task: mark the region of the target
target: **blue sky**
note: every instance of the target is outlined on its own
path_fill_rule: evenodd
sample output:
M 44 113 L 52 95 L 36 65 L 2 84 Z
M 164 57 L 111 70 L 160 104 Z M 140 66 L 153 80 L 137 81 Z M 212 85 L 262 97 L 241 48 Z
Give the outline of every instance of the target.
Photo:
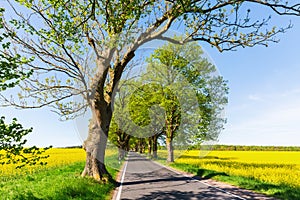
M 221 74 L 229 83 L 229 103 L 226 109 L 226 115 L 228 122 L 225 129 L 221 134 L 219 140 L 219 144 L 252 145 L 295 145 L 300 146 L 300 36 L 300 17 L 273 17 L 272 21 L 286 26 L 291 18 L 294 27 L 286 33 L 277 36 L 281 41 L 276 44 L 272 44 L 267 48 L 258 46 L 251 48 L 240 48 L 233 52 L 226 52 L 220 53 L 206 44 L 200 43 L 216 64 Z M 13 108 L 0 108 L 0 115 L 5 115 L 8 122 L 15 116 L 25 127 L 31 127 L 35 128 L 28 138 L 28 145 L 49 146 L 47 145 L 62 146 L 80 145 L 83 140 L 79 133 L 77 124 L 80 120 L 75 121 L 61 122 L 56 114 L 50 112 L 48 108 L 32 110 L 17 110 Z
M 278 36 L 280 42 L 276 44 L 272 44 L 267 48 L 258 46 L 251 48 L 239 49 L 234 52 L 226 52 L 220 53 L 206 45 L 203 45 L 218 67 L 221 73 L 229 82 L 229 103 L 226 110 L 226 115 L 228 122 L 219 139 L 219 143 L 226 144 L 267 145 L 300 145 L 300 43 L 300 19 L 287 17 L 283 18 L 273 17 L 273 20 L 282 24 L 288 24 L 290 18 L 295 26 L 286 33 Z

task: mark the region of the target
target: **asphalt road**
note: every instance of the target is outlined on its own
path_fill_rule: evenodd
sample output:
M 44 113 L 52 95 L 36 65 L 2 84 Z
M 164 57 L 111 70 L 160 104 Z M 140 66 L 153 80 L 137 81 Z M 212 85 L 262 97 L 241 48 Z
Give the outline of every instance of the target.
M 115 196 L 115 200 L 120 200 L 118 199 L 127 200 L 131 199 L 138 200 L 148 200 L 157 199 L 164 200 L 177 199 L 184 200 L 203 199 L 224 200 L 228 199 L 233 200 L 238 199 L 240 200 L 245 198 L 234 195 L 225 191 L 203 183 L 195 179 L 188 177 L 166 168 L 134 152 L 130 152 L 127 159 L 121 179 L 121 185 L 118 189 L 118 192 Z

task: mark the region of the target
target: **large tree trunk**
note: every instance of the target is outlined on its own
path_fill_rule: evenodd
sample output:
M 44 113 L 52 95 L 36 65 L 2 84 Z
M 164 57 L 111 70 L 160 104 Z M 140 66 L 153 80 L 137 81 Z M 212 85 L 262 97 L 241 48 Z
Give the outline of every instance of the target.
M 97 72 L 92 83 L 92 91 L 87 98 L 89 105 L 92 110 L 92 123 L 89 131 L 89 135 L 83 145 L 83 146 L 86 151 L 86 164 L 81 176 L 90 176 L 97 180 L 101 180 L 105 181 L 109 180 L 113 181 L 112 177 L 108 172 L 104 163 L 105 153 L 108 137 L 109 128 L 112 117 L 112 110 L 114 95 L 115 95 L 114 90 L 117 86 L 125 67 L 135 55 L 133 49 L 124 55 L 123 59 L 111 68 L 110 68 L 113 57 L 114 56 L 115 48 L 109 48 L 103 51 L 103 56 L 97 56 L 96 64 L 97 66 Z M 109 82 L 106 84 L 108 73 L 109 75 Z M 98 50 L 93 46 L 95 50 L 96 54 L 98 54 Z
M 174 155 L 173 142 L 173 138 L 168 138 L 167 136 L 166 141 L 167 149 L 168 153 L 167 162 L 174 162 Z
M 153 146 L 153 158 L 156 159 L 157 159 L 157 142 L 158 138 L 155 134 L 153 137 L 152 135 L 153 142 L 152 140 Z
M 82 176 L 89 176 L 93 178 L 98 181 L 108 181 L 108 180 L 112 181 L 112 177 L 107 170 L 104 162 L 106 145 L 107 145 L 109 125 L 111 120 L 111 115 L 110 108 L 107 108 L 105 113 L 100 115 L 100 110 L 98 109 L 93 110 L 93 116 L 91 122 L 90 120 L 89 132 L 88 136 L 86 140 L 83 145 L 86 152 L 86 162 L 85 167 L 82 173 Z

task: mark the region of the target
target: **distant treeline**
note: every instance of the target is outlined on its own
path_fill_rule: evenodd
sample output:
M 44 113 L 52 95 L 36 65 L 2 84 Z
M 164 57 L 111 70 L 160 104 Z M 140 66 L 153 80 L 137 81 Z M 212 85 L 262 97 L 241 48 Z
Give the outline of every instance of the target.
M 82 145 L 77 145 L 79 146 L 74 146 L 60 147 L 57 148 L 68 148 L 66 149 L 73 148 L 82 148 Z
M 206 148 L 218 151 L 300 151 L 300 146 L 250 146 L 232 145 L 214 145 L 210 147 L 201 147 L 205 149 Z M 190 148 L 193 149 L 199 149 L 199 147 L 193 147 L 195 148 Z
M 213 145 L 211 146 L 196 146 L 188 148 L 189 150 L 202 149 L 206 149 L 218 151 L 300 151 L 300 146 L 251 146 L 233 145 Z M 82 146 L 70 146 L 68 147 L 61 147 L 64 148 L 82 148 Z M 166 147 L 161 145 L 159 149 L 164 149 L 165 151 Z

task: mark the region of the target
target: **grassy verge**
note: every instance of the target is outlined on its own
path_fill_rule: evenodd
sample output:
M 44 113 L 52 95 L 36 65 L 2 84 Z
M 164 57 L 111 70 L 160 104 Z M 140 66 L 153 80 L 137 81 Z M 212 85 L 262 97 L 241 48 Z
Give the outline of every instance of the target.
M 1 199 L 12 200 L 32 200 L 43 199 L 47 200 L 62 199 L 107 199 L 114 188 L 114 184 L 110 183 L 104 184 L 100 184 L 90 178 L 84 178 L 80 177 L 80 173 L 84 166 L 84 162 L 79 162 L 68 165 L 56 168 L 49 169 L 39 172 L 18 177 L 2 177 L 0 180 L 0 189 Z M 107 168 L 114 177 L 117 175 L 117 170 L 111 168 Z
M 78 200 L 80 199 L 84 200 L 101 199 L 110 199 L 112 191 L 116 186 L 112 183 L 99 183 L 90 178 L 82 178 L 80 175 L 84 167 L 85 161 L 80 161 L 58 166 L 51 166 L 51 164 L 44 168 L 38 170 L 30 171 L 25 169 L 23 173 L 10 174 L 0 176 L 0 200 L 39 200 L 74 199 Z M 113 177 L 115 179 L 121 164 L 119 164 L 117 157 L 117 153 L 111 152 L 106 158 L 106 165 L 109 172 Z
M 217 171 L 201 168 L 197 165 L 180 163 L 175 162 L 171 164 L 167 164 L 164 158 L 160 158 L 156 160 L 156 161 L 182 171 L 188 172 L 193 174 L 203 179 L 212 179 L 223 182 L 229 183 L 236 186 L 246 189 L 252 190 L 261 193 L 281 199 L 287 200 L 296 199 L 300 199 L 300 187 L 292 186 L 284 184 L 275 184 L 262 181 L 254 178 L 241 176 L 232 175 L 225 173 L 221 171 Z

